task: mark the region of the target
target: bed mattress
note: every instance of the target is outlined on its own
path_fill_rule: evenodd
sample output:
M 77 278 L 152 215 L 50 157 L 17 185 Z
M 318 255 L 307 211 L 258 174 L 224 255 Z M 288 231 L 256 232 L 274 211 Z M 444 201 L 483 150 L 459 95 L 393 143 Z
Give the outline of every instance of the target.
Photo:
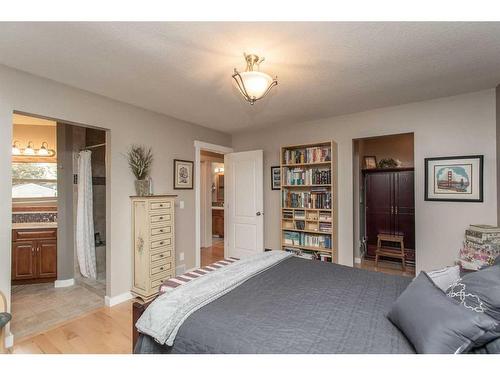
M 255 276 L 238 287 L 190 315 L 180 328 L 172 347 L 158 344 L 151 337 L 141 334 L 135 348 L 135 353 L 169 353 L 186 354 L 205 353 L 209 354 L 228 353 L 415 353 L 405 336 L 385 317 L 392 304 L 410 282 L 410 278 L 373 272 L 324 262 L 313 261 L 292 257 Z

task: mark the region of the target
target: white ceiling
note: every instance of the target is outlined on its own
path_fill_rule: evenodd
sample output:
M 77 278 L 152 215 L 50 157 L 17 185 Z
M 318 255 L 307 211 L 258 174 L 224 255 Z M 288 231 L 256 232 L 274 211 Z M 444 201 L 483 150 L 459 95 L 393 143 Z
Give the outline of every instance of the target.
M 292 123 L 495 87 L 500 81 L 500 23 L 191 23 L 100 23 L 0 23 L 0 63 L 73 86 L 204 126 L 232 133 L 245 129 L 268 126 L 278 123 Z M 260 69 L 278 77 L 279 84 L 268 97 L 251 106 L 243 100 L 232 83 L 233 68 L 244 69 L 243 52 L 261 54 L 267 59 Z

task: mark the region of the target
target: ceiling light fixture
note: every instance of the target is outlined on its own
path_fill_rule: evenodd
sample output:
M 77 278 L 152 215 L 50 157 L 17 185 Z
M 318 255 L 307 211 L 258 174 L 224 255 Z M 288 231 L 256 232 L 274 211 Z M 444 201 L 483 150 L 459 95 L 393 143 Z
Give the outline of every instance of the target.
M 258 100 L 266 96 L 272 88 L 278 84 L 277 77 L 273 78 L 267 74 L 259 71 L 259 66 L 265 59 L 253 54 L 247 55 L 245 52 L 244 56 L 247 64 L 245 72 L 239 72 L 235 67 L 232 77 L 235 81 L 240 92 L 248 102 L 252 105 Z

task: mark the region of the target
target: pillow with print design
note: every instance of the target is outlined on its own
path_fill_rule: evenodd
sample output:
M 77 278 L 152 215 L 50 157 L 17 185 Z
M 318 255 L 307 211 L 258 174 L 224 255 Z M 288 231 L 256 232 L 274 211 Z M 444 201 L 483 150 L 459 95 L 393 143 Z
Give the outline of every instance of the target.
M 454 283 L 447 289 L 446 294 L 457 301 L 464 307 L 474 312 L 487 314 L 496 320 L 500 322 L 500 264 L 496 264 L 479 271 L 467 274 Z

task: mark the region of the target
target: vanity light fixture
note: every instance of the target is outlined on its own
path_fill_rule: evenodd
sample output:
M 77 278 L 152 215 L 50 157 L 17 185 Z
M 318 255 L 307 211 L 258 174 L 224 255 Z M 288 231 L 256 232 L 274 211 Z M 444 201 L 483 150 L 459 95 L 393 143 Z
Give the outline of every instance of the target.
M 54 149 L 49 149 L 48 142 L 44 141 L 42 143 L 40 149 L 34 149 L 32 141 L 29 141 L 27 147 L 24 149 L 19 148 L 19 143 L 21 143 L 17 140 L 13 142 L 12 149 L 12 155 L 16 156 L 20 156 L 35 157 L 33 156 L 42 157 L 53 157 L 56 153 Z
M 35 154 L 35 150 L 33 148 L 33 142 L 31 141 L 29 141 L 27 146 L 23 151 L 23 155 L 30 156 L 36 155 Z
M 48 143 L 46 142 L 42 142 L 42 144 L 40 148 L 37 153 L 40 156 L 49 156 L 49 150 L 47 149 L 48 145 Z
M 17 140 L 13 142 L 12 149 L 12 155 L 21 155 L 21 149 L 20 151 L 18 144 L 19 144 L 19 140 L 18 142 Z
M 252 105 L 258 100 L 266 96 L 272 88 L 278 84 L 277 76 L 273 79 L 270 75 L 259 71 L 260 64 L 264 61 L 264 59 L 254 54 L 247 55 L 245 52 L 244 56 L 247 64 L 245 72 L 239 72 L 235 67 L 232 77 L 235 81 L 240 92 L 248 102 Z

